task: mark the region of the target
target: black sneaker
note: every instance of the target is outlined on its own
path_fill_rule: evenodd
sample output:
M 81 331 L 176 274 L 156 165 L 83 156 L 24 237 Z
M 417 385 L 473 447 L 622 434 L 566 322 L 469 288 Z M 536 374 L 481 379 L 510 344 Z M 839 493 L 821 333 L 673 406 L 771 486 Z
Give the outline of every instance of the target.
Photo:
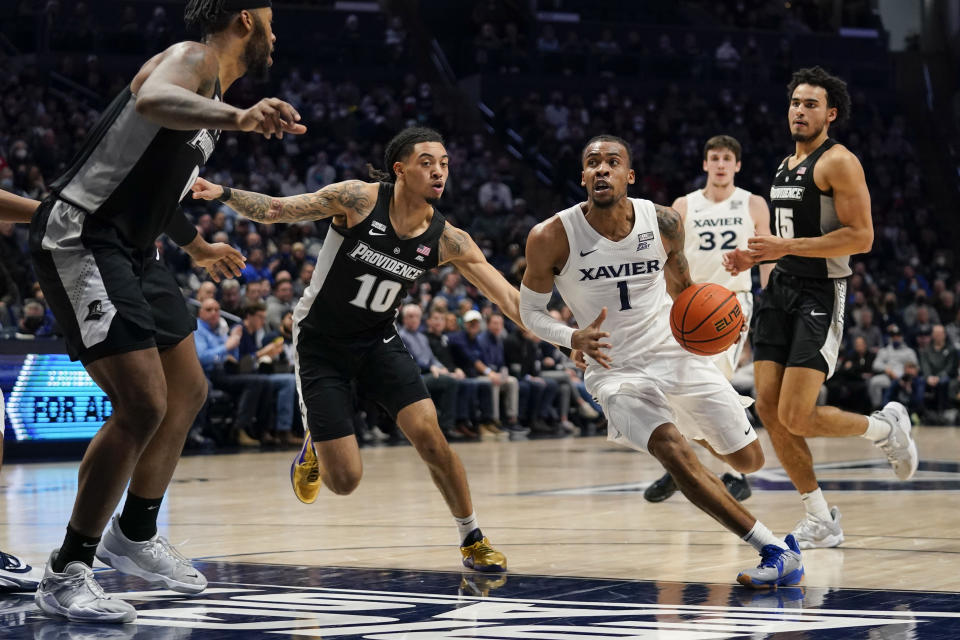
M 654 503 L 665 501 L 669 498 L 676 492 L 678 488 L 670 474 L 666 473 L 660 478 L 653 482 L 644 492 L 644 498 L 648 501 Z
M 728 491 L 737 501 L 741 502 L 747 499 L 753 494 L 748 481 L 744 475 L 738 477 L 728 472 L 722 475 L 721 480 Z

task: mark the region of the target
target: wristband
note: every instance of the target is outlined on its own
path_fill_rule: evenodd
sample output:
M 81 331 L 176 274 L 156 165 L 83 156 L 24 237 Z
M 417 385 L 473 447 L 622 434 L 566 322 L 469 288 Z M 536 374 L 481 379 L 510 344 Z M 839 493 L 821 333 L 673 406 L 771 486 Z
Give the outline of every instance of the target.
M 232 189 L 228 186 L 222 186 L 222 192 L 221 196 L 216 198 L 216 200 L 225 203 L 232 197 Z

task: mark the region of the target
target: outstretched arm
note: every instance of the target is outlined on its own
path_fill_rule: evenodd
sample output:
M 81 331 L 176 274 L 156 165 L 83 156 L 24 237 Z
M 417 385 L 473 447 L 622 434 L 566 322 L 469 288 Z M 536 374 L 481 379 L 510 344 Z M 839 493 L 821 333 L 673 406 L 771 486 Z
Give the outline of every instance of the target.
M 473 284 L 489 299 L 499 306 L 504 313 L 519 326 L 524 326 L 519 312 L 519 292 L 505 279 L 501 273 L 488 262 L 480 249 L 467 233 L 447 223 L 440 241 L 440 251 L 439 260 L 441 264 L 449 262 L 469 281 Z
M 304 125 L 296 124 L 301 118 L 292 106 L 276 98 L 265 98 L 248 109 L 240 109 L 211 98 L 219 73 L 219 60 L 211 47 L 195 42 L 183 42 L 172 46 L 146 63 L 132 80 L 131 90 L 136 96 L 135 108 L 143 117 L 166 128 L 177 130 L 213 129 L 226 130 L 255 131 L 268 137 L 285 133 L 300 134 L 306 131 Z
M 14 194 L 0 189 L 0 221 L 6 222 L 23 223 L 29 223 L 40 202 L 35 200 L 19 196 Z
M 274 197 L 254 192 L 226 188 L 198 177 L 192 188 L 194 199 L 220 200 L 246 218 L 263 223 L 303 222 L 328 218 L 342 218 L 334 221 L 343 226 L 353 226 L 368 215 L 376 204 L 379 183 L 369 183 L 357 180 L 352 180 L 331 184 L 313 193 L 284 197 Z
M 690 276 L 688 262 L 684 252 L 684 230 L 680 214 L 671 208 L 655 204 L 659 227 L 664 246 L 668 256 L 664 267 L 668 291 L 674 299 L 688 287 L 694 284 Z

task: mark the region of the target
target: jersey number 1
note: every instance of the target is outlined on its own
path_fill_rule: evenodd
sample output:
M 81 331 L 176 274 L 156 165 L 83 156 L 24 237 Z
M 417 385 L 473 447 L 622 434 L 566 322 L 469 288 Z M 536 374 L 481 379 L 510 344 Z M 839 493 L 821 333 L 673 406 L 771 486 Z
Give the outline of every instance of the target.
M 369 274 L 364 274 L 356 278 L 361 284 L 358 292 L 354 299 L 350 301 L 352 305 L 375 312 L 383 312 L 390 309 L 394 300 L 402 285 L 397 282 L 389 280 L 381 280 L 375 291 L 373 291 L 378 279 L 374 276 Z

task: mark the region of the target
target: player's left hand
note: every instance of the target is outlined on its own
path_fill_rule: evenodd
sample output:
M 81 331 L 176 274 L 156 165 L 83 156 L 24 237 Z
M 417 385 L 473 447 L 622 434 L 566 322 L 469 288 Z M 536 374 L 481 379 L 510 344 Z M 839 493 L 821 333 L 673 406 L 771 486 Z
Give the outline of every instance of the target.
M 197 177 L 195 182 L 191 187 L 192 195 L 192 199 L 215 200 L 219 198 L 223 195 L 223 188 L 220 184 L 213 183 L 201 177 Z
M 207 245 L 202 252 L 191 255 L 197 265 L 206 269 L 208 273 L 215 282 L 220 283 L 221 277 L 226 278 L 239 277 L 245 265 L 245 259 L 240 251 L 225 243 L 215 243 Z
M 745 339 L 749 331 L 749 325 L 747 322 L 743 322 L 740 329 L 737 339 L 734 342 L 734 344 L 738 344 Z
M 785 255 L 789 253 L 786 239 L 775 236 L 756 236 L 748 239 L 748 253 L 756 262 L 777 260 Z
M 747 252 L 738 248 L 722 254 L 722 264 L 726 271 L 734 276 L 738 275 L 742 272 L 749 271 L 756 262 L 748 251 Z

